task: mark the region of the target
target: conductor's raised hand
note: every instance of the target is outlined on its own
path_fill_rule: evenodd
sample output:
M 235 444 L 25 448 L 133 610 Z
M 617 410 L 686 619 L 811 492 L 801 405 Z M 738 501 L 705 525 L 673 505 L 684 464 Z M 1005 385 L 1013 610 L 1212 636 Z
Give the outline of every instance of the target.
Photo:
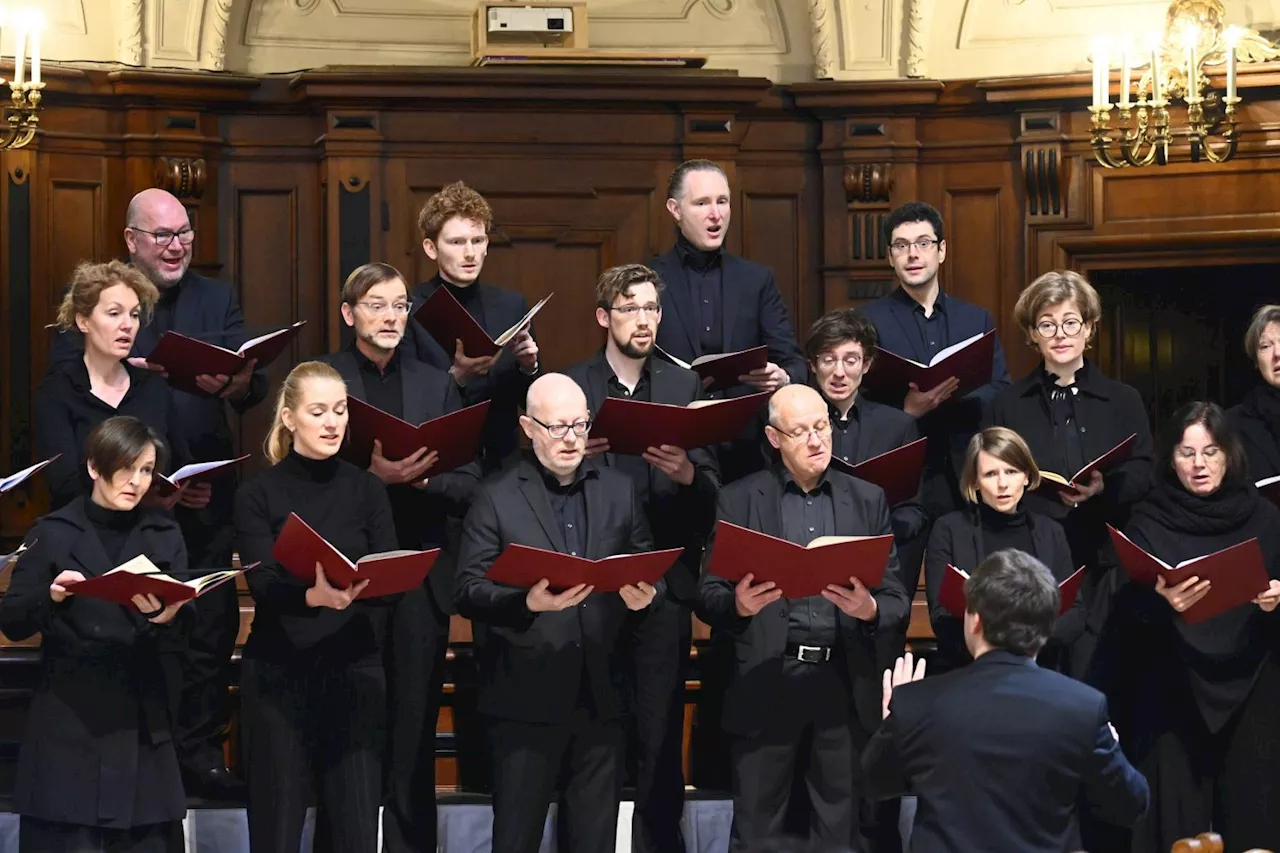
M 574 607 L 582 603 L 592 592 L 595 587 L 585 584 L 580 584 L 558 593 L 552 593 L 549 589 L 549 580 L 545 578 L 530 588 L 526 595 L 526 605 L 530 612 L 536 613 L 543 612 L 555 612 Z
M 67 589 L 67 585 L 85 580 L 85 576 L 80 572 L 72 570 L 64 570 L 57 575 L 49 588 L 51 600 L 56 603 L 61 603 L 74 593 Z
M 737 614 L 742 617 L 751 617 L 756 615 L 767 606 L 782 597 L 782 592 L 773 581 L 768 581 L 753 585 L 754 573 L 748 573 L 735 585 L 735 604 Z
M 884 671 L 882 685 L 882 718 L 887 718 L 890 713 L 890 705 L 894 689 L 904 684 L 920 680 L 925 676 L 926 662 L 922 657 L 918 662 L 914 661 L 912 653 L 908 652 L 905 655 L 897 658 L 893 667 Z
M 138 594 L 131 597 L 132 603 L 142 616 L 153 624 L 162 625 L 171 623 L 185 602 L 177 602 L 166 606 L 161 599 L 151 594 Z
M 823 597 L 837 606 L 846 616 L 868 622 L 874 621 L 878 612 L 878 605 L 871 593 L 863 583 L 855 577 L 850 577 L 850 584 L 848 588 L 832 584 L 820 593 Z
M 316 579 L 314 585 L 306 591 L 305 599 L 308 606 L 315 608 L 324 607 L 336 610 L 345 610 L 354 602 L 369 583 L 368 579 L 362 580 L 347 589 L 339 589 L 331 585 L 327 578 L 321 563 L 316 562 Z
M 487 374 L 495 360 L 495 356 L 491 356 L 471 358 L 465 355 L 461 339 L 456 339 L 455 353 L 452 367 L 448 370 L 459 386 L 465 386 L 470 379 Z
M 1210 591 L 1210 583 L 1207 579 L 1202 581 L 1196 576 L 1192 576 L 1176 586 L 1169 586 L 1163 577 L 1157 577 L 1155 587 L 1156 592 L 1166 599 L 1177 612 L 1182 613 L 1200 601 Z
M 630 611 L 638 611 L 647 608 L 655 598 L 656 592 L 655 587 L 643 581 L 637 583 L 624 585 L 619 590 L 619 594 Z

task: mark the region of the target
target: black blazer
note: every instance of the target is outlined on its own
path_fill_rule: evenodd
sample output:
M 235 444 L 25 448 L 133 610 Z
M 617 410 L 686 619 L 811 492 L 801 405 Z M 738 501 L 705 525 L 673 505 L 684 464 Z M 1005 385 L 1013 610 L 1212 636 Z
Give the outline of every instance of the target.
M 1133 825 L 1149 807 L 1147 780 L 1126 760 L 1108 727 L 1106 700 L 1094 689 L 1037 666 L 1031 659 L 995 649 L 961 670 L 894 689 L 890 714 L 862 752 L 865 794 L 872 799 L 885 799 L 913 792 L 919 800 L 911 840 L 911 853 L 950 853 L 972 850 L 988 853 L 1062 853 L 1080 847 L 1076 811 L 1082 791 L 1098 816 L 1122 825 Z
M 516 426 L 529 387 L 538 374 L 526 375 L 520 369 L 518 362 L 505 347 L 486 376 L 470 379 L 461 392 L 465 405 L 474 405 L 489 399 L 491 403 L 485 426 L 482 459 L 486 472 L 498 468 L 516 452 L 518 445 Z M 485 329 L 491 338 L 501 334 L 522 318 L 529 308 L 526 298 L 517 292 L 477 282 L 471 286 L 476 288 L 483 312 Z M 453 363 L 454 348 L 445 349 L 411 317 L 400 349 L 420 361 L 447 372 Z M 443 284 L 438 275 L 415 286 L 412 292 L 411 316 Z
M 769 359 L 784 369 L 794 383 L 803 383 L 807 377 L 807 365 L 796 338 L 770 268 L 722 251 L 721 266 L 723 290 L 722 319 L 724 352 L 733 352 L 765 344 L 769 349 Z M 695 308 L 678 251 L 675 246 L 666 253 L 650 260 L 647 265 L 657 272 L 665 284 L 663 323 L 658 328 L 657 343 L 666 352 L 688 363 L 703 354 L 696 332 Z M 728 392 L 731 397 L 755 390 L 741 386 Z
M 1146 409 L 1136 389 L 1105 376 L 1088 361 L 1075 378 L 1079 391 L 1074 400 L 1075 419 L 1085 463 L 1095 459 L 1135 432 L 1138 436 L 1131 459 L 1104 475 L 1105 487 L 1101 495 L 1072 510 L 1055 497 L 1034 492 L 1027 495 L 1026 508 L 1055 519 L 1063 524 L 1076 566 L 1087 565 L 1091 570 L 1086 592 L 1091 597 L 1103 551 L 1111 546 L 1104 526 L 1109 523 L 1122 529 L 1132 507 L 1151 489 L 1154 447 Z M 1055 435 L 1040 367 L 996 396 L 983 424 L 1008 427 L 1019 433 L 1027 443 L 1039 467 L 1069 477 L 1076 472 L 1067 470 L 1060 438 Z M 1090 614 L 1090 620 L 1105 613 Z
M 427 586 L 438 608 L 445 614 L 454 613 L 453 590 L 455 573 L 458 528 L 479 485 L 480 469 L 477 462 L 444 474 L 428 475 L 427 487 L 421 490 L 405 485 L 389 486 L 388 491 L 400 546 L 407 549 L 443 548 L 442 552 L 427 578 Z M 412 424 L 419 424 L 463 408 L 456 384 L 446 373 L 400 352 L 398 369 L 402 371 L 403 419 Z M 346 349 L 318 359 L 334 366 L 345 381 L 349 394 L 361 400 L 368 400 L 356 357 Z
M 717 631 L 729 633 L 736 649 L 735 662 L 725 696 L 723 726 L 729 733 L 748 736 L 760 731 L 784 710 L 780 698 L 784 689 L 782 670 L 790 604 L 785 598 L 775 601 L 754 617 L 742 618 L 736 612 L 734 583 L 706 572 L 699 587 L 699 616 Z M 882 585 L 872 590 L 878 606 L 878 619 L 873 625 L 836 613 L 845 652 L 845 658 L 857 699 L 859 681 L 869 679 L 878 683 L 881 675 L 876 656 L 876 632 L 898 630 L 908 617 L 909 600 L 900 582 L 896 549 L 891 550 Z M 768 470 L 755 473 L 720 490 L 716 518 L 776 537 L 783 538 L 781 514 L 782 487 L 778 470 Z M 836 536 L 879 535 L 892 533 L 885 496 L 878 487 L 831 469 L 827 471 L 835 506 Z M 878 715 L 868 708 L 859 707 L 859 716 L 870 726 Z M 714 533 L 707 552 L 714 550 Z
M 487 571 L 507 545 L 516 544 L 563 552 L 565 548 L 538 466 L 527 458 L 483 483 L 464 524 L 458 574 L 457 607 L 459 614 L 484 625 L 485 643 L 477 645 L 479 712 L 499 718 L 537 723 L 563 723 L 578 704 L 580 685 L 585 670 L 598 719 L 615 719 L 620 713 L 618 646 L 631 614 L 617 593 L 593 593 L 578 608 L 552 613 L 530 613 L 525 604 L 527 590 L 499 584 L 486 578 Z M 587 508 L 586 559 L 600 559 L 611 555 L 654 551 L 653 541 L 633 484 L 625 474 L 587 461 L 585 488 Z
M 171 327 L 173 331 L 233 350 L 255 335 L 247 329 L 234 290 L 227 284 L 189 270 L 178 285 L 177 296 L 172 308 Z M 224 403 L 220 398 L 200 396 L 174 390 L 174 431 L 189 448 L 190 461 L 208 461 L 230 458 L 234 455 L 235 439 L 230 427 Z M 200 512 L 177 506 L 175 513 L 190 535 L 190 522 L 207 527 L 221 526 L 229 521 L 236 478 L 228 477 L 214 480 L 210 504 Z M 74 328 L 56 335 L 50 349 L 50 373 L 63 361 L 79 358 L 83 352 L 83 335 Z M 268 384 L 265 370 L 255 370 L 246 397 L 229 402 L 232 408 L 242 414 L 265 399 Z M 154 349 L 163 333 L 153 324 L 139 330 L 130 356 L 145 357 Z
M 1251 480 L 1256 481 L 1280 475 L 1280 441 L 1263 415 L 1256 407 L 1252 398 L 1260 392 L 1269 390 L 1264 387 L 1251 391 L 1244 402 L 1229 409 L 1226 414 L 1230 422 L 1236 429 L 1247 453 Z M 1275 424 L 1274 428 L 1280 432 L 1280 424 Z
M 915 441 L 920 438 L 916 420 L 901 410 L 866 399 L 859 399 L 856 404 L 860 421 L 855 457 L 844 461 L 857 464 Z M 900 549 L 923 534 L 928 527 L 929 517 L 917 493 L 915 497 L 891 508 L 891 521 L 896 543 Z M 918 562 L 912 570 L 918 569 Z
M 51 600 L 48 587 L 62 570 L 77 570 L 87 578 L 103 575 L 115 567 L 85 515 L 85 497 L 40 519 L 25 538 L 31 548 L 19 558 L 0 606 L 0 629 L 13 642 L 41 634 L 40 673 L 28 713 L 16 780 L 13 810 L 41 820 L 124 829 L 136 823 L 182 820 L 186 805 L 171 736 L 169 713 L 160 661 L 161 649 L 180 650 L 188 608 L 167 626 L 154 626 L 133 609 L 74 594 L 59 605 Z M 143 554 L 176 574 L 187 571 L 186 548 L 177 523 L 160 512 L 143 509 L 125 544 L 124 559 Z M 135 810 L 135 802 L 143 804 L 141 816 Z
M 714 521 L 715 499 L 719 484 L 719 472 L 714 456 L 703 447 L 687 450 L 695 471 L 693 483 L 686 487 L 676 483 L 654 466 L 648 466 L 649 501 L 645 508 L 651 530 L 658 548 L 684 547 L 685 552 L 681 559 L 666 575 L 668 593 L 673 599 L 692 606 L 696 600 L 702 550 Z M 698 375 L 658 358 L 649 358 L 648 363 L 650 374 L 651 402 L 682 406 L 705 396 Z M 564 371 L 584 389 L 591 412 L 597 415 L 608 396 L 607 383 L 612 371 L 602 351 L 594 357 Z M 617 454 L 609 453 L 601 456 L 599 462 L 608 468 L 616 465 Z
M 64 507 L 77 497 L 90 493 L 91 485 L 85 462 L 85 451 L 88 434 L 103 421 L 113 416 L 133 416 L 154 430 L 169 449 L 169 463 L 164 469 L 169 472 L 189 460 L 190 453 L 177 428 L 174 395 L 164 380 L 154 372 L 124 364 L 130 379 L 130 386 L 118 406 L 114 408 L 92 394 L 87 368 L 81 356 L 52 365 L 36 391 L 34 401 L 37 453 L 43 459 L 60 456 L 44 470 L 44 478 L 49 488 L 52 508 Z
M 976 506 L 944 515 L 934 524 L 929 538 L 925 561 L 926 592 L 931 626 L 937 639 L 937 671 L 967 664 L 970 658 L 963 636 L 963 620 L 952 616 L 938 601 L 943 578 L 948 564 L 970 573 L 989 554 L 976 514 Z M 1057 582 L 1061 583 L 1079 567 L 1073 562 L 1066 536 L 1060 524 L 1047 516 L 1027 512 L 1032 544 L 1032 554 L 1049 568 Z M 1084 634 L 1086 609 L 1083 595 L 1077 595 L 1073 608 L 1057 620 L 1053 635 L 1038 658 L 1042 666 L 1058 669 L 1068 646 Z

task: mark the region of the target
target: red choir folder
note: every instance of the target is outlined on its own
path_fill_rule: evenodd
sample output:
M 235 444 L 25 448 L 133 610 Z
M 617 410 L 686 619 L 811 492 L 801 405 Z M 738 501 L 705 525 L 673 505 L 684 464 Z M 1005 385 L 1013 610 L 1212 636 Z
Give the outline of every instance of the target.
M 871 590 L 881 585 L 893 541 L 893 535 L 862 537 L 820 537 L 803 547 L 787 541 L 721 520 L 717 523 L 715 540 L 707 572 L 735 583 L 749 573 L 754 575 L 753 584 L 774 581 L 787 599 L 794 599 L 817 595 L 829 585 L 849 587 L 851 577 L 856 577 Z
M 995 344 L 995 329 L 941 350 L 927 365 L 904 357 L 877 346 L 874 360 L 863 382 L 870 392 L 897 396 L 905 391 L 913 381 L 921 392 L 928 391 L 954 375 L 960 382 L 951 398 L 958 399 L 990 382 Z
M 321 565 L 330 584 L 336 588 L 345 589 L 363 580 L 371 581 L 358 598 L 376 597 L 405 592 L 421 585 L 440 553 L 439 548 L 426 551 L 399 550 L 368 555 L 353 563 L 295 514 L 291 513 L 277 538 L 271 556 L 288 572 L 309 585 L 315 583 L 317 562 Z
M 860 463 L 852 464 L 832 455 L 832 467 L 878 486 L 885 492 L 887 502 L 892 507 L 912 498 L 919 492 L 928 439 L 922 438 L 865 460 Z
M 161 600 L 166 606 L 199 597 L 257 566 L 257 563 L 238 569 L 215 571 L 187 581 L 179 581 L 162 571 L 146 555 L 140 555 L 102 575 L 65 585 L 68 592 L 131 607 L 133 595 L 150 594 Z
M 342 455 L 354 464 L 368 466 L 375 438 L 381 442 L 383 456 L 391 461 L 398 461 L 412 455 L 424 447 L 439 453 L 438 461 L 425 473 L 428 477 L 448 472 L 467 464 L 477 457 L 482 430 L 490 403 L 485 401 L 415 426 L 354 397 L 348 397 L 348 440 L 343 444 Z
M 610 452 L 640 455 L 649 447 L 664 444 L 689 449 L 733 440 L 739 436 L 748 422 L 770 396 L 768 392 L 714 401 L 701 401 L 685 406 L 645 402 L 621 398 L 608 398 L 593 421 L 591 438 L 608 438 Z
M 964 583 L 969 577 L 968 573 L 949 564 L 945 570 L 938 596 L 938 602 L 954 617 L 963 618 L 966 608 L 966 598 L 964 590 Z M 1073 607 L 1080 591 L 1084 575 L 1085 566 L 1081 566 L 1058 585 L 1060 597 L 1059 616 L 1063 615 Z
M 239 372 L 249 360 L 256 360 L 256 368 L 266 367 L 280 355 L 294 339 L 306 321 L 300 321 L 282 329 L 246 341 L 238 350 L 234 351 L 171 331 L 166 331 L 147 358 L 148 362 L 163 366 L 168 375 L 168 381 L 172 387 L 194 394 L 208 396 L 195 382 L 198 375 L 232 375 Z
M 677 358 L 664 350 L 659 349 L 666 358 L 681 367 L 695 371 L 704 379 L 710 378 L 714 381 L 707 387 L 708 391 L 722 390 L 740 384 L 738 377 L 765 366 L 768 362 L 768 346 L 762 345 L 744 350 L 728 353 L 703 355 L 690 363 Z
M 678 548 L 635 554 L 624 554 L 593 560 L 512 543 L 506 547 L 486 573 L 487 579 L 513 587 L 530 588 L 546 578 L 552 591 L 562 591 L 584 583 L 594 586 L 596 592 L 616 592 L 623 586 L 643 581 L 652 585 L 657 583 L 676 561 L 684 549 Z
M 462 341 L 464 354 L 470 358 L 477 358 L 494 356 L 521 331 L 530 325 L 534 317 L 550 299 L 553 294 L 549 294 L 534 305 L 520 320 L 497 337 L 492 338 L 445 286 L 439 286 L 414 314 L 415 320 L 440 344 L 451 358 L 455 352 L 457 339 Z
M 1065 494 L 1074 490 L 1077 483 L 1084 483 L 1089 480 L 1095 470 L 1105 473 L 1131 458 L 1137 435 L 1133 433 L 1113 448 L 1086 465 L 1068 479 L 1057 473 L 1041 470 L 1041 483 L 1037 491 L 1049 493 Z
M 233 466 L 249 458 L 249 453 L 238 458 L 190 464 L 181 467 L 171 475 L 154 475 L 150 491 L 162 498 L 170 496 L 188 482 L 194 483 L 207 482 L 229 474 Z
M 0 494 L 6 493 L 19 485 L 59 458 L 60 454 L 51 458 L 14 473 L 6 477 L 0 478 Z
M 1277 506 L 1280 506 L 1280 476 L 1276 476 L 1257 481 L 1255 485 L 1261 495 Z M 0 491 L 4 491 L 1 487 Z
M 1121 564 L 1135 583 L 1154 586 L 1157 578 L 1163 576 L 1168 585 L 1174 586 L 1193 576 L 1210 582 L 1210 589 L 1199 602 L 1180 614 L 1188 624 L 1200 623 L 1245 604 L 1269 589 L 1269 578 L 1257 539 L 1253 538 L 1224 549 L 1171 566 L 1138 546 L 1122 533 L 1108 525 L 1108 529 Z

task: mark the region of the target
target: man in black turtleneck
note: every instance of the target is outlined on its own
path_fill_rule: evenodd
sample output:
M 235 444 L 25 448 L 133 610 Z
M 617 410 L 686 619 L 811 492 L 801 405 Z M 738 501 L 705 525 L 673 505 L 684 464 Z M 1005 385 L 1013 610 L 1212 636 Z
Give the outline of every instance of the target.
M 488 233 L 493 223 L 492 209 L 482 195 L 458 181 L 432 196 L 419 213 L 418 222 L 426 255 L 439 266 L 437 275 L 414 287 L 412 313 L 440 287 L 445 287 L 492 338 L 496 337 L 518 322 L 529 309 L 522 294 L 478 282 L 488 249 Z M 482 460 L 487 470 L 494 470 L 517 449 L 516 425 L 520 407 L 529 386 L 539 372 L 538 347 L 531 328 L 516 335 L 496 357 L 473 357 L 465 353 L 460 340 L 443 347 L 418 322 L 409 322 L 404 342 L 416 359 L 449 372 L 461 390 L 466 405 L 491 401 L 482 448 Z
M 769 347 L 768 365 L 741 377 L 741 384 L 726 391 L 726 397 L 775 390 L 791 383 L 804 383 L 808 371 L 770 269 L 723 251 L 731 214 L 728 178 L 720 167 L 707 159 L 682 162 L 669 178 L 666 207 L 677 225 L 677 242 L 671 250 L 647 263 L 667 285 L 663 322 L 658 331 L 658 347 L 685 363 L 707 354 L 734 352 L 762 345 Z M 757 424 L 744 439 L 720 454 L 722 473 L 726 483 L 764 467 L 762 424 Z

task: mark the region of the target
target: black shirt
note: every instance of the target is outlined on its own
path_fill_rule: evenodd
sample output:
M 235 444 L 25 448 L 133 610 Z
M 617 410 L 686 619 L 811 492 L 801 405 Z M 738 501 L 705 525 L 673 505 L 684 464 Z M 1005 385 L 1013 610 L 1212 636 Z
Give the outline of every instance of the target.
M 834 505 L 829 482 L 824 474 L 812 491 L 805 493 L 789 472 L 784 471 L 782 475 L 783 493 L 781 504 L 781 516 L 784 538 L 803 547 L 818 537 L 835 535 Z M 787 638 L 788 644 L 835 646 L 838 637 L 837 610 L 834 604 L 819 595 L 790 601 Z
M 722 254 L 720 249 L 705 251 L 697 249 L 680 231 L 677 236 L 676 247 L 694 306 L 693 320 L 697 325 L 697 337 L 702 354 L 723 352 L 722 304 L 723 298 Z
M 575 556 L 585 556 L 587 513 L 584 484 L 586 478 L 596 476 L 597 472 L 580 466 L 575 470 L 572 481 L 566 485 L 560 484 L 554 475 L 539 464 L 538 465 L 558 529 L 562 532 L 566 553 Z
M 616 467 L 628 475 L 635 485 L 641 504 L 647 507 L 649 499 L 649 465 L 642 456 L 630 454 L 615 454 Z M 628 389 L 617 377 L 610 365 L 607 383 L 607 396 L 623 398 L 652 403 L 651 396 L 649 360 L 646 359 L 638 382 L 633 391 Z
M 842 419 L 838 408 L 833 404 L 829 403 L 829 416 L 832 426 L 832 435 L 833 439 L 832 450 L 833 455 L 850 464 L 858 464 L 857 449 L 860 431 L 860 414 L 856 396 L 853 404 L 850 408 L 847 419 Z
M 139 521 L 139 509 L 124 511 L 115 510 L 100 506 L 89 498 L 84 501 L 85 514 L 112 564 L 117 567 L 122 563 L 126 544 L 130 534 Z
M 403 419 L 403 381 L 399 363 L 400 358 L 398 349 L 394 352 L 385 369 L 381 369 L 361 352 L 358 346 L 354 342 L 349 346 L 360 372 L 365 394 L 365 402 L 395 417 Z
M 447 288 L 449 292 L 467 311 L 474 320 L 483 328 L 487 329 L 482 302 L 479 297 L 479 289 L 473 285 L 462 287 L 446 281 L 437 274 L 435 281 Z M 454 348 L 448 347 L 448 354 L 452 358 Z
M 315 461 L 291 451 L 281 462 L 265 470 L 241 486 L 235 497 L 235 525 L 243 564 L 262 563 L 245 575 L 255 602 L 255 618 L 245 647 L 244 656 L 281 663 L 310 662 L 329 666 L 378 659 L 386 628 L 388 599 L 362 599 L 342 611 L 307 606 L 306 591 L 313 584 L 299 580 L 278 564 L 272 555 L 275 539 L 292 511 L 353 562 L 369 554 L 397 549 L 397 539 L 386 489 L 374 475 L 335 457 Z
M 1042 363 L 1041 370 L 1044 391 L 1048 404 L 1054 442 L 1060 446 L 1067 470 L 1055 472 L 1069 479 L 1086 464 L 1079 434 L 1080 426 L 1076 420 L 1075 399 L 1079 391 L 1076 380 L 1082 378 L 1081 374 L 1087 369 L 1087 365 L 1082 366 L 1071 384 L 1064 386 L 1057 384 L 1057 377 L 1046 370 Z
M 42 472 L 51 494 L 51 508 L 55 509 L 65 505 L 76 497 L 90 492 L 91 483 L 85 464 L 85 447 L 90 432 L 103 421 L 113 416 L 132 416 L 152 428 L 169 448 L 169 461 L 163 470 L 168 471 L 187 461 L 186 443 L 173 433 L 171 392 L 165 380 L 156 373 L 124 364 L 131 383 L 118 406 L 113 407 L 92 393 L 88 370 L 82 356 L 54 364 L 37 389 L 35 397 L 36 448 L 41 459 L 61 455 Z
M 940 351 L 956 342 L 950 340 L 947 318 L 947 295 L 939 290 L 934 303 L 932 314 L 926 318 L 924 307 L 913 299 L 903 288 L 898 287 L 892 295 L 910 307 L 917 332 L 927 359 L 932 359 Z

